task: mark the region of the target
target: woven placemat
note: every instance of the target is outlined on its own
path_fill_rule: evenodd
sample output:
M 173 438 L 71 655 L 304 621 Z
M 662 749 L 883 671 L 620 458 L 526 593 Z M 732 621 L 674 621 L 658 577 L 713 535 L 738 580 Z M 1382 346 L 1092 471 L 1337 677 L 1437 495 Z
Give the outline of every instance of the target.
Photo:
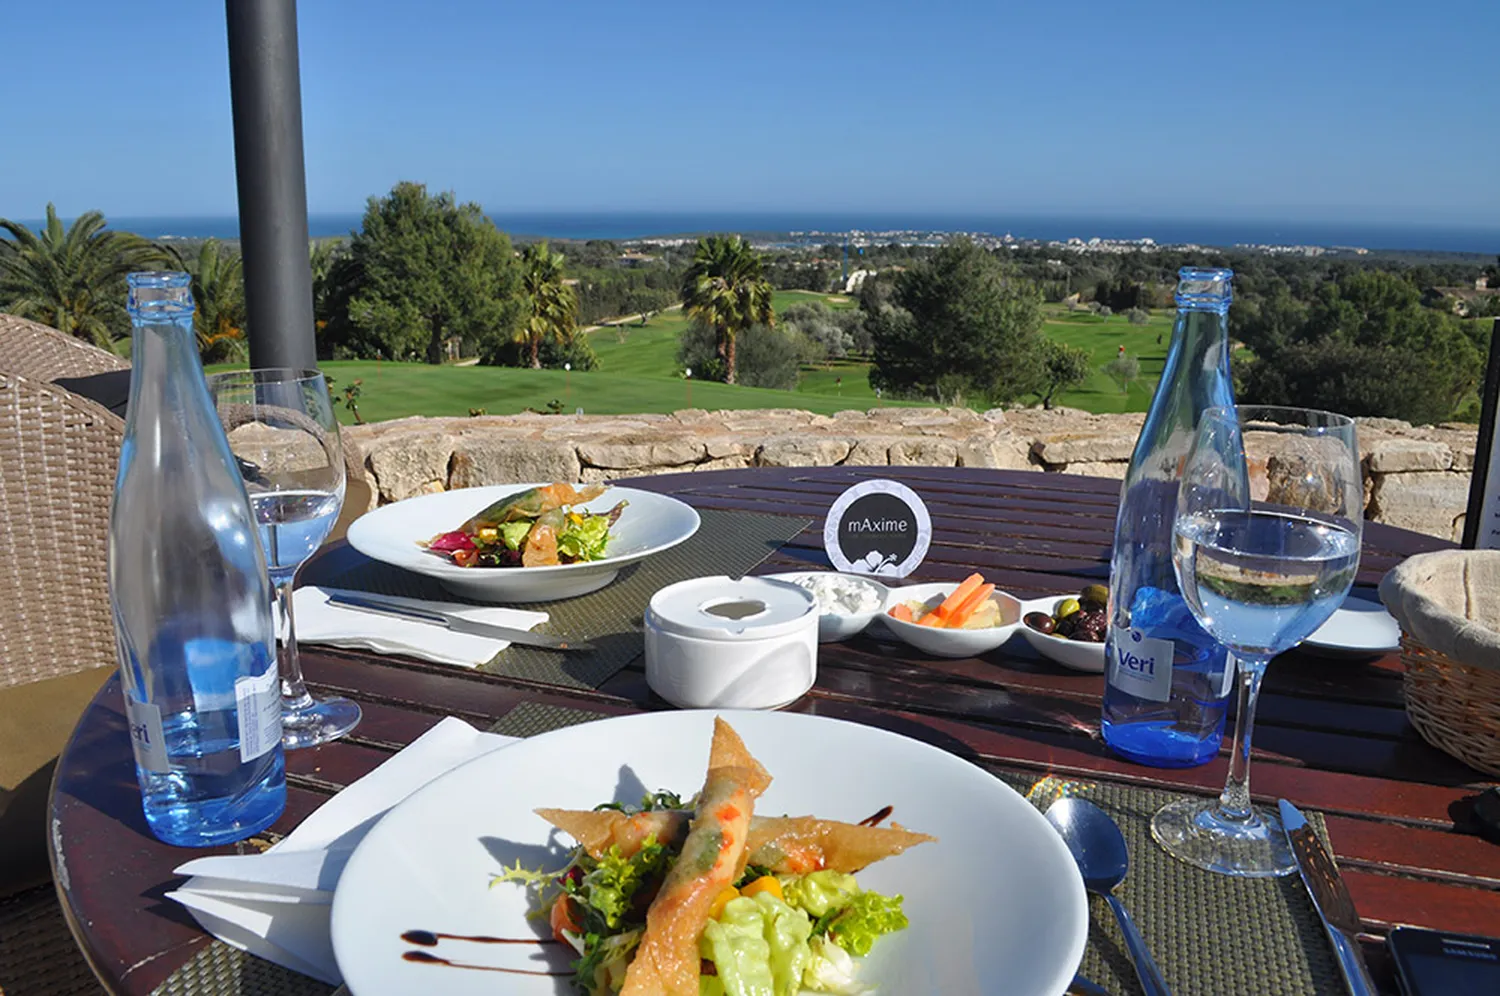
M 329 996 L 335 992 L 335 987 L 234 948 L 215 939 L 194 956 L 152 992 L 151 996 Z
M 606 718 L 605 714 L 587 710 L 528 702 L 522 702 L 489 728 L 488 732 L 517 737 L 527 737 L 570 726 Z
M 1221 996 L 1298 996 L 1345 992 L 1344 985 L 1321 922 L 1298 874 L 1272 879 L 1239 879 L 1200 870 L 1168 855 L 1150 836 L 1150 818 L 1163 805 L 1184 798 L 1178 793 L 1114 785 L 1070 782 L 1065 793 L 1092 800 L 1114 818 L 1125 834 L 1130 856 L 1129 874 L 1115 892 L 1129 910 L 1173 993 Z M 1090 896 L 1090 938 L 1079 972 L 1118 996 L 1143 993 L 1117 924 L 1104 899 Z M 1002 780 L 1043 807 L 1059 797 L 1032 774 L 997 771 Z M 1304 811 L 1316 832 L 1327 843 L 1326 828 L 1321 814 Z
M 574 598 L 525 606 L 547 612 L 550 618 L 535 631 L 592 642 L 594 650 L 563 652 L 513 645 L 479 668 L 483 672 L 578 689 L 596 689 L 643 652 L 642 617 L 651 596 L 662 587 L 688 578 L 717 574 L 740 576 L 756 566 L 812 522 L 808 518 L 702 509 L 700 530 L 686 542 L 622 570 L 618 578 L 604 589 Z M 317 584 L 432 600 L 466 601 L 443 588 L 436 580 L 360 556 L 350 566 L 331 577 L 318 577 Z

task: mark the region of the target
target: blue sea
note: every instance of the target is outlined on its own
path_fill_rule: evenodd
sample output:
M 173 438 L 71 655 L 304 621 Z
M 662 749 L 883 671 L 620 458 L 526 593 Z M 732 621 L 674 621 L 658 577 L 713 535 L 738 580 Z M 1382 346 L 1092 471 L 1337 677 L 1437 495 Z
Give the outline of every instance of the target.
M 772 212 L 602 212 L 490 213 L 495 225 L 514 236 L 612 240 L 722 232 L 767 236 L 789 233 L 865 231 L 966 232 L 1040 240 L 1149 238 L 1160 244 L 1191 244 L 1226 247 L 1242 244 L 1291 245 L 1500 254 L 1500 222 L 1472 226 L 1252 220 L 1212 220 L 1006 215 L 971 216 L 951 214 Z M 238 238 L 237 217 L 110 217 L 109 226 L 153 238 Z M 361 214 L 310 214 L 310 236 L 317 238 L 346 235 L 360 227 Z M 34 229 L 40 222 L 23 222 Z

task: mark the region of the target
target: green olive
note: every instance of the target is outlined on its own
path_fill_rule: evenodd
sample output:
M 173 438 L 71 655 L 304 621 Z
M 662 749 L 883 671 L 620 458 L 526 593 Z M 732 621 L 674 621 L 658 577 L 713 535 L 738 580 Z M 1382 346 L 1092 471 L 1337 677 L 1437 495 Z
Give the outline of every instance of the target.
M 1107 604 L 1109 595 L 1108 588 L 1099 584 L 1093 584 L 1084 587 L 1080 593 L 1081 601 L 1094 603 L 1102 606 Z
M 1075 598 L 1067 598 L 1058 604 L 1054 612 L 1054 618 L 1058 619 L 1062 619 L 1072 615 L 1080 610 L 1081 606 L 1079 600 Z

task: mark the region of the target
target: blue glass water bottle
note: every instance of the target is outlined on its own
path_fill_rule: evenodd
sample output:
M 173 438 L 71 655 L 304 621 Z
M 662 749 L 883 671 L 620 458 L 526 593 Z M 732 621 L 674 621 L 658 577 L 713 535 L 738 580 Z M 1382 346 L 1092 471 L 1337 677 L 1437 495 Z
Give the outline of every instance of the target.
M 196 348 L 189 277 L 186 273 L 136 273 L 128 276 L 133 368 L 127 420 L 111 512 L 108 567 L 124 697 L 147 824 L 155 836 L 175 846 L 211 846 L 242 839 L 270 825 L 284 810 L 286 795 L 280 696 L 268 576 L 243 482 L 209 395 Z
M 1178 311 L 1167 360 L 1129 464 L 1122 490 L 1111 562 L 1109 620 L 1106 636 L 1102 734 L 1109 747 L 1130 760 L 1159 767 L 1183 767 L 1206 763 L 1219 751 L 1234 671 L 1225 650 L 1200 628 L 1181 596 L 1172 564 L 1173 527 L 1180 476 L 1201 414 L 1207 407 L 1234 404 L 1230 373 L 1227 316 L 1232 297 L 1230 269 L 1181 269 L 1176 296 Z

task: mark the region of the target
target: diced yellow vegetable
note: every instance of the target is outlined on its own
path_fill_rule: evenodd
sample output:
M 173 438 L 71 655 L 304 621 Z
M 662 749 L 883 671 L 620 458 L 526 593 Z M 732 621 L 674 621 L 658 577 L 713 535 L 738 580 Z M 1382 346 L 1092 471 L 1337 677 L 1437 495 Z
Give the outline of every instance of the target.
M 716 896 L 709 909 L 708 919 L 717 919 L 729 902 L 740 895 L 739 891 L 732 886 L 728 886 Z
M 767 875 L 760 877 L 745 885 L 740 891 L 740 895 L 747 896 L 752 896 L 762 892 L 769 893 L 777 899 L 784 901 L 784 896 L 782 887 L 776 876 Z

